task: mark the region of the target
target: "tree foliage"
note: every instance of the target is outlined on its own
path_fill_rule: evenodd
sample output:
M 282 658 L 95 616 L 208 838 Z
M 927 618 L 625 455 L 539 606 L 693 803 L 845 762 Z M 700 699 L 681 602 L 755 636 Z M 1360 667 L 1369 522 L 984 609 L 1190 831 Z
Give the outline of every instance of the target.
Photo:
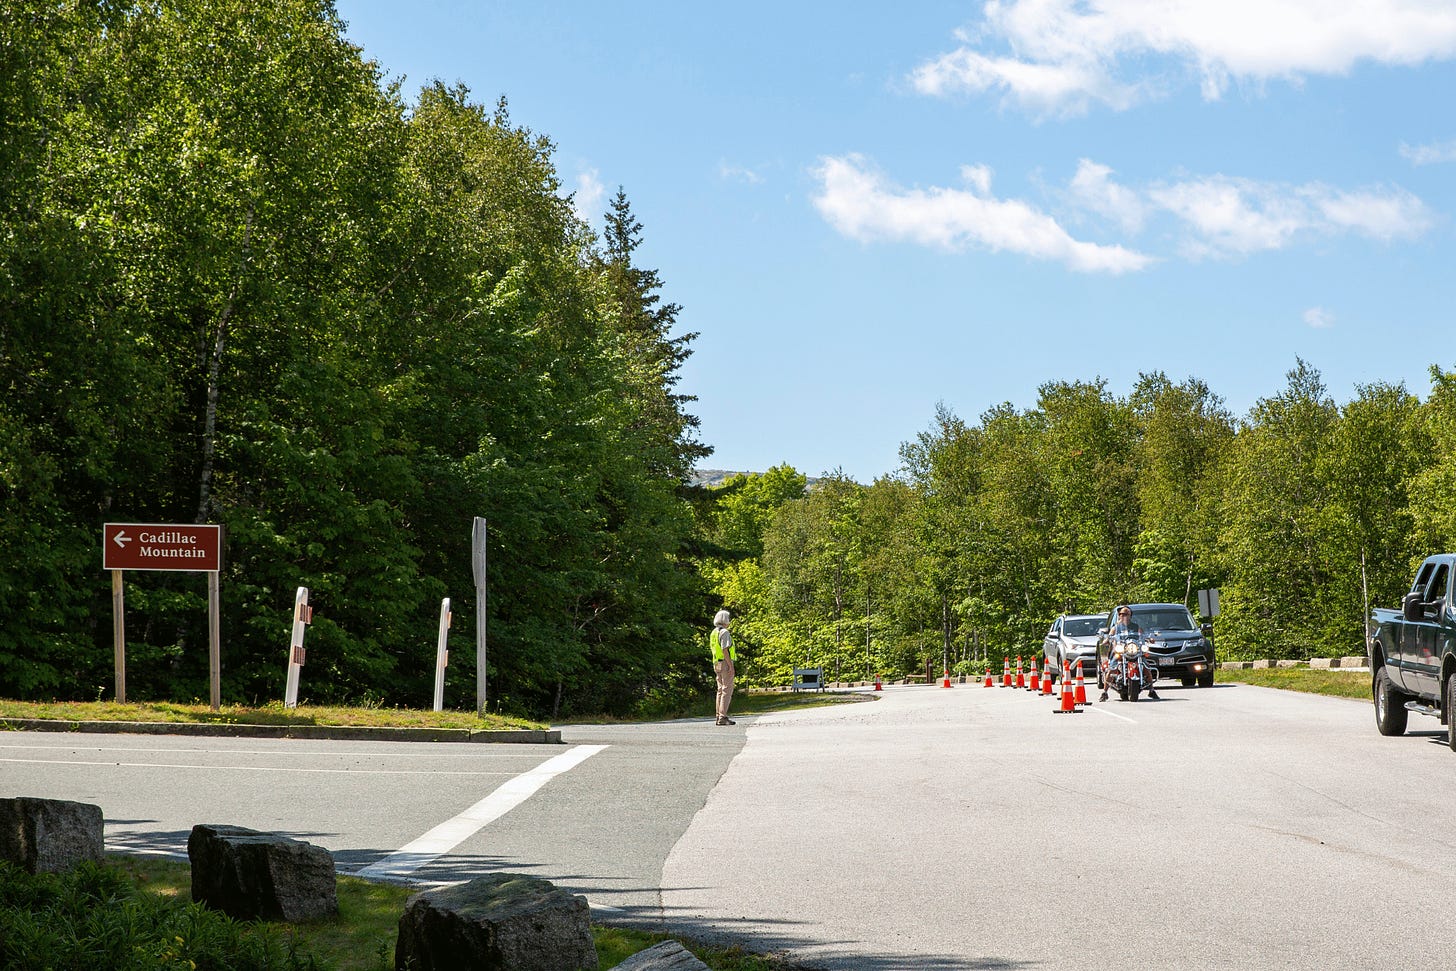
M 110 686 L 110 606 L 97 555 L 102 522 L 219 522 L 225 527 L 223 686 L 229 699 L 280 695 L 294 587 L 309 586 L 316 609 L 303 685 L 310 697 L 422 704 L 429 692 L 439 598 L 455 599 L 454 657 L 474 655 L 471 520 L 488 519 L 492 705 L 527 712 L 626 711 L 666 683 L 702 676 L 695 627 L 706 598 L 690 555 L 696 526 L 682 483 L 705 449 L 675 383 L 694 335 L 676 333 L 679 307 L 661 302 L 662 280 L 639 262 L 642 229 L 619 191 L 599 241 L 561 192 L 550 141 L 512 122 L 503 102 L 488 110 L 462 89 L 429 84 L 410 105 L 347 40 L 328 0 L 282 0 L 265 8 L 235 0 L 60 5 L 19 0 L 0 31 L 0 450 L 0 692 L 25 696 L 92 696 Z M 206 681 L 205 602 L 193 575 L 127 574 L 128 682 L 134 696 L 200 696 Z M 474 701 L 474 665 L 455 663 L 447 687 L 452 704 Z
M 1222 657 L 1304 657 L 1360 653 L 1367 603 L 1395 603 L 1420 557 L 1456 543 L 1451 496 L 1456 488 L 1456 376 L 1433 368 L 1433 393 L 1425 403 L 1400 386 L 1364 385 L 1347 405 L 1336 405 L 1313 366 L 1298 360 L 1282 390 L 1261 400 L 1237 421 L 1207 385 L 1193 377 L 1176 384 L 1162 373 L 1142 374 L 1126 399 L 1108 394 L 1105 382 L 1045 384 L 1034 408 L 994 407 L 972 425 L 940 406 L 929 428 L 903 446 L 901 475 L 862 486 L 837 476 L 775 506 L 769 520 L 734 519 L 760 529 L 762 557 L 740 561 L 734 570 L 755 577 L 751 596 L 738 587 L 755 637 L 771 647 L 750 677 L 772 682 L 811 657 L 838 677 L 932 671 L 980 658 L 999 668 L 1002 658 L 1037 654 L 1049 623 L 1060 612 L 1101 613 L 1120 601 L 1182 602 L 1197 612 L 1199 589 L 1221 590 L 1217 640 Z M 725 511 L 739 501 L 726 489 L 719 502 Z

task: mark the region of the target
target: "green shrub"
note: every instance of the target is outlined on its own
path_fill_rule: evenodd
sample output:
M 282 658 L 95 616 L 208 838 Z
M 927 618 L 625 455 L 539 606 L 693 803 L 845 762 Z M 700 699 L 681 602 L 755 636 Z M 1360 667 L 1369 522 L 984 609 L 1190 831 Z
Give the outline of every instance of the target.
M 4 971 L 71 971 L 169 969 L 184 971 L 315 971 L 322 966 L 310 956 L 297 953 L 291 941 L 271 926 L 241 923 L 197 904 L 141 893 L 124 874 L 112 868 L 84 863 L 65 875 L 29 875 L 12 865 L 0 862 L 0 968 Z

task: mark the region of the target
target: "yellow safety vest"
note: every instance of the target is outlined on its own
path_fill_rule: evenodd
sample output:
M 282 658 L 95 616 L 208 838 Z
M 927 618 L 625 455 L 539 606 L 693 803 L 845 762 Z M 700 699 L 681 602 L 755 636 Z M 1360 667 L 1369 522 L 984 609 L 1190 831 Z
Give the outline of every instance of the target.
M 709 635 L 710 651 L 714 663 L 724 658 L 724 650 L 720 638 L 720 634 L 728 634 L 727 628 L 714 627 Z M 736 663 L 736 648 L 729 633 L 728 656 Z

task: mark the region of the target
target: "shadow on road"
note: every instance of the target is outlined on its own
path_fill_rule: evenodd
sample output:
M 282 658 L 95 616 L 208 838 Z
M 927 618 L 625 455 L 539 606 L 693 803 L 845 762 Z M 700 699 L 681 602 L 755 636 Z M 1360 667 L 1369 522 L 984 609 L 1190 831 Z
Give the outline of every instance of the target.
M 757 918 L 734 930 L 690 912 L 661 908 L 660 888 L 611 885 L 594 878 L 554 875 L 550 878 L 558 886 L 593 900 L 592 919 L 596 923 L 667 934 L 719 947 L 738 947 L 747 952 L 777 956 L 799 971 L 826 971 L 843 968 L 858 971 L 1003 971 L 1035 967 L 1038 963 L 991 955 L 973 957 L 919 952 L 871 953 L 856 950 L 860 942 L 849 940 L 830 940 L 814 937 L 810 926 L 788 918 Z M 496 871 L 530 873 L 538 867 L 513 860 L 481 855 L 452 855 L 420 868 L 401 883 L 422 888 L 462 882 Z M 187 859 L 187 842 L 191 831 L 115 832 L 112 827 L 145 826 L 153 820 L 108 820 L 107 851 Z M 350 875 L 390 854 L 378 849 L 345 849 L 332 852 L 339 874 Z M 276 831 L 280 835 L 312 843 L 332 835 L 319 832 Z M 658 904 L 613 906 L 613 899 L 641 900 L 645 894 Z M 813 952 L 825 949 L 833 953 L 816 959 Z

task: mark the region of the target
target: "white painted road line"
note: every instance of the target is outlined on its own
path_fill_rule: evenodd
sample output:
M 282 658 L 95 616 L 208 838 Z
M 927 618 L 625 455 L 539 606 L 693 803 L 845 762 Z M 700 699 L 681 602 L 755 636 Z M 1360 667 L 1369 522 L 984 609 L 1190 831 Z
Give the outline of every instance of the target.
M 250 749 L 190 747 L 183 748 L 163 747 L 17 744 L 0 743 L 0 751 L 32 751 L 52 753 L 91 754 L 106 752 L 136 752 L 150 754 L 201 754 L 225 756 L 242 755 L 269 756 L 292 759 L 307 757 L 318 757 L 340 759 L 360 759 L 392 756 L 394 752 L 371 749 L 298 750 L 294 748 Z M 487 746 L 477 746 L 465 751 L 430 751 L 423 756 L 432 759 L 478 759 L 488 757 L 495 761 L 507 759 L 536 759 L 538 755 L 532 752 L 503 752 L 493 751 L 487 756 L 480 750 Z M 393 745 L 401 744 L 416 745 L 420 743 L 387 743 Z
M 0 763 L 46 765 L 64 765 L 156 769 L 183 769 L 209 771 L 252 771 L 270 773 L 368 774 L 373 775 L 480 776 L 506 775 L 510 773 L 495 771 L 429 770 L 397 770 L 373 769 L 280 767 L 274 766 L 209 765 L 193 764 L 99 761 L 68 759 L 24 759 L 0 758 Z
M 1116 713 L 1104 707 L 1095 707 L 1089 706 L 1087 710 L 1089 710 L 1134 724 L 1138 724 L 1135 720 L 1125 716 Z
M 518 806 L 553 778 L 567 771 L 609 746 L 603 745 L 579 745 L 508 781 L 459 815 L 437 826 L 399 850 L 357 871 L 357 876 L 376 879 L 397 879 L 405 877 L 453 849 L 488 824 Z

